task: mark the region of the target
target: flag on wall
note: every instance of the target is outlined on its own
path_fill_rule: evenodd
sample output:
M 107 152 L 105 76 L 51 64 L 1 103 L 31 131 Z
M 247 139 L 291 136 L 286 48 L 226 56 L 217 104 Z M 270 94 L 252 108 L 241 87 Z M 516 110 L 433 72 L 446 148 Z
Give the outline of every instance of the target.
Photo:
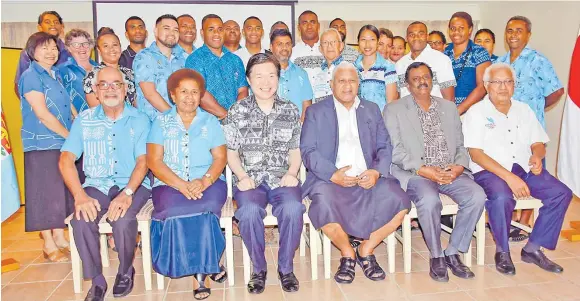
M 565 105 L 563 117 L 558 158 L 558 178 L 570 188 L 576 196 L 580 196 L 580 31 L 576 41 L 572 57 L 571 64 L 568 87 L 568 96 Z
M 1 221 L 5 220 L 20 208 L 20 195 L 16 176 L 16 172 L 11 149 L 3 112 L 1 115 L 1 145 L 0 149 L 1 155 L 1 170 L 2 174 L 1 179 Z

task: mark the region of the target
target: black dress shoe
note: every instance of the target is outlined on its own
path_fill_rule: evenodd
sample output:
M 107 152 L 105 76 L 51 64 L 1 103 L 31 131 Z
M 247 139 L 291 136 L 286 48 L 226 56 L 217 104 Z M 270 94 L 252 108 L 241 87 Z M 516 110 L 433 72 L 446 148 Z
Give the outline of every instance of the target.
M 114 297 L 122 297 L 126 296 L 131 293 L 132 290 L 134 285 L 134 279 L 135 271 L 133 267 L 132 267 L 129 273 L 124 275 L 117 274 L 114 284 L 113 289 L 113 293 Z
M 105 287 L 97 286 L 93 286 L 89 291 L 86 296 L 84 300 L 85 301 L 104 301 L 105 296 L 107 288 Z
M 563 273 L 563 268 L 559 265 L 553 262 L 545 256 L 545 254 L 540 250 L 532 252 L 527 252 L 522 248 L 521 255 L 522 261 L 528 263 L 532 263 L 547 271 L 555 273 Z
M 278 272 L 282 287 L 285 292 L 297 292 L 299 289 L 299 282 L 293 272 L 291 272 L 287 274 L 283 274 L 280 272 Z
M 265 287 L 266 278 L 267 272 L 265 271 L 261 271 L 260 273 L 256 274 L 257 273 L 252 273 L 251 278 L 248 284 L 247 285 L 247 289 L 249 293 L 254 294 L 260 294 L 264 291 Z
M 515 275 L 516 273 L 515 267 L 511 258 L 510 252 L 497 252 L 495 255 L 495 262 L 496 270 L 503 274 L 508 275 Z
M 448 282 L 449 280 L 447 269 L 447 265 L 446 265 L 444 257 L 441 257 L 437 258 L 430 258 L 430 270 L 429 274 L 432 279 L 439 282 Z
M 462 263 L 458 254 L 453 254 L 455 255 L 445 256 L 445 262 L 447 266 L 448 267 L 449 267 L 454 275 L 460 278 L 467 279 L 474 278 L 475 276 L 473 272 L 467 266 Z

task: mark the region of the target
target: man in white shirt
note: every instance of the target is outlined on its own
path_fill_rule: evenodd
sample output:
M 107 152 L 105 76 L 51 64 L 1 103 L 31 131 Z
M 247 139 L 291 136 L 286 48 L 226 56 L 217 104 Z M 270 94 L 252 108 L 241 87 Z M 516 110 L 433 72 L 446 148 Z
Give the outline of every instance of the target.
M 337 30 L 341 34 L 341 39 L 345 46 L 342 52 L 342 55 L 345 61 L 352 63 L 354 63 L 357 59 L 360 54 L 358 50 L 351 46 L 346 44 L 345 40 L 346 40 L 347 29 L 345 21 L 340 18 L 336 18 L 331 21 L 329 27 Z
M 320 66 L 312 69 L 314 74 L 314 78 L 311 82 L 314 95 L 314 103 L 323 99 L 332 94 L 330 83 L 332 74 L 335 67 L 343 61 L 342 53 L 344 48 L 344 44 L 338 31 L 333 28 L 329 28 L 322 33 L 320 40 L 320 50 L 323 56 L 323 60 Z
M 310 82 L 313 83 L 314 77 L 316 74 L 317 70 L 321 65 L 324 59 L 320 51 L 319 32 L 320 26 L 317 15 L 313 12 L 308 10 L 302 13 L 298 18 L 300 35 L 301 41 L 297 41 L 292 52 L 291 61 L 298 66 L 304 69 L 308 73 Z
M 456 80 L 454 74 L 451 61 L 447 56 L 440 52 L 433 49 L 427 44 L 428 36 L 427 26 L 423 22 L 415 21 L 408 26 L 407 31 L 407 41 L 411 51 L 400 59 L 396 64 L 396 69 L 399 80 L 398 85 L 401 98 L 410 94 L 405 82 L 405 73 L 409 65 L 414 62 L 424 62 L 433 70 L 433 87 L 431 95 L 449 100 L 455 102 L 455 92 Z
M 262 22 L 259 18 L 254 16 L 250 16 L 244 21 L 243 26 L 242 33 L 245 39 L 245 47 L 238 50 L 235 53 L 242 61 L 245 69 L 247 66 L 247 64 L 251 56 L 257 53 L 265 53 L 265 49 L 262 48 L 262 39 L 264 32 Z
M 571 190 L 545 170 L 541 162 L 546 153 L 545 145 L 549 138 L 530 107 L 526 104 L 512 99 L 516 75 L 512 67 L 504 63 L 495 63 L 486 69 L 483 80 L 488 94 L 482 101 L 472 106 L 464 116 L 463 127 L 465 138 L 465 145 L 468 149 L 471 157 L 470 168 L 474 173 L 475 181 L 482 186 L 488 197 L 486 204 L 491 229 L 496 245 L 495 264 L 498 271 L 504 274 L 514 275 L 516 271 L 510 256 L 508 240 L 511 218 L 517 199 L 533 197 L 542 200 L 543 204 L 527 243 L 521 251 L 522 261 L 535 264 L 544 270 L 556 273 L 563 273 L 563 268 L 546 257 L 540 248 L 555 249 L 566 211 L 573 196 Z

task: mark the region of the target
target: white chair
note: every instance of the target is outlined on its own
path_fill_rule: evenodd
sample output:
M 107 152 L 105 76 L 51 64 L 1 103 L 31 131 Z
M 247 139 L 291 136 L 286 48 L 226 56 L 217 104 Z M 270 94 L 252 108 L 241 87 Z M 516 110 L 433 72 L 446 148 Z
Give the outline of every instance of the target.
M 533 198 L 524 199 L 516 200 L 516 205 L 514 210 L 522 210 L 531 209 L 533 210 L 532 225 L 534 224 L 539 214 L 539 210 L 543 205 L 541 200 Z M 528 226 L 512 220 L 511 225 L 518 228 L 530 233 L 533 231 L 532 227 Z

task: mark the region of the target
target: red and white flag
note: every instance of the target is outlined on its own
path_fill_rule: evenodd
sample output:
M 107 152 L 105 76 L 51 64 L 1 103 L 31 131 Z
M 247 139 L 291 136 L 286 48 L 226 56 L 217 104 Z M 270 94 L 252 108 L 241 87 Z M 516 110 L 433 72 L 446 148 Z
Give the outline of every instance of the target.
M 563 117 L 558 158 L 558 178 L 570 188 L 576 196 L 580 196 L 580 32 L 579 32 L 572 57 L 571 64 L 568 87 L 568 96 L 565 105 Z

